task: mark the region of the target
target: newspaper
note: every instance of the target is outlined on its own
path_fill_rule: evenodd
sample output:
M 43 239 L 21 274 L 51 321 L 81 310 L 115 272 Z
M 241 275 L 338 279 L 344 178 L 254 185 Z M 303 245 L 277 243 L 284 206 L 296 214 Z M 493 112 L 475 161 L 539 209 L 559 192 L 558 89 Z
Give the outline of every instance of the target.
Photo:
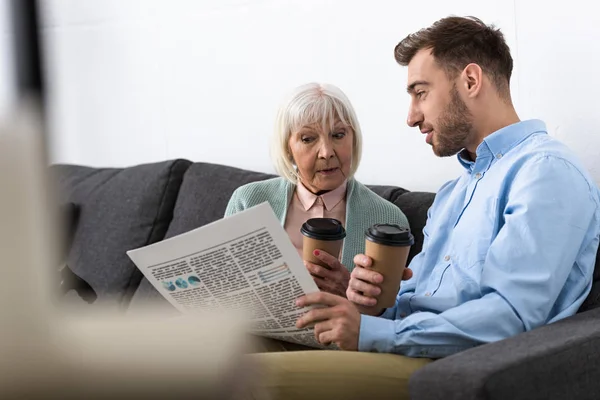
M 306 269 L 301 258 L 268 203 L 263 203 L 247 210 L 161 242 L 126 252 L 148 280 L 170 303 L 183 313 L 192 313 L 197 310 L 211 311 L 217 309 L 240 312 L 250 320 L 251 333 L 294 343 L 320 348 L 326 348 L 317 342 L 312 328 L 298 329 L 294 326 L 299 317 L 310 309 L 295 306 L 295 300 L 302 295 L 319 291 L 313 279 Z

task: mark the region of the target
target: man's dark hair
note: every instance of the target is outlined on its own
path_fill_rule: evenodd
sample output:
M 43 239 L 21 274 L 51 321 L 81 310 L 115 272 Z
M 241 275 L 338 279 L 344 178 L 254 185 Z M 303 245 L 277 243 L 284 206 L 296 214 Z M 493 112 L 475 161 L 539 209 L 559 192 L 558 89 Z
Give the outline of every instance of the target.
M 429 27 L 420 30 L 407 36 L 396 46 L 394 52 L 396 61 L 403 66 L 407 66 L 419 50 L 426 49 L 431 49 L 433 57 L 451 79 L 464 69 L 470 63 L 477 63 L 497 87 L 499 93 L 504 97 L 509 97 L 509 86 L 513 65 L 513 60 L 508 46 L 501 31 L 492 25 L 488 26 L 479 19 L 474 17 L 461 17 L 451 16 L 439 20 Z

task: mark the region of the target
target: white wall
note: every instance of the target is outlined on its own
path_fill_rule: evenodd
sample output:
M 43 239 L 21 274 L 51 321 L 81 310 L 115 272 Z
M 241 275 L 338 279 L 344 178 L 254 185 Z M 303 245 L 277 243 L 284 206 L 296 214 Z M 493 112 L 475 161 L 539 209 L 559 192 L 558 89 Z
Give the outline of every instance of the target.
M 9 4 L 8 0 L 0 0 L 0 119 L 10 111 L 15 99 L 15 91 L 13 70 L 12 57 L 12 48 L 13 44 L 12 29 L 9 23 Z
M 268 152 L 268 142 L 277 105 L 282 96 L 293 87 L 309 81 L 326 81 L 340 86 L 354 102 L 365 135 L 364 158 L 357 177 L 365 183 L 395 184 L 413 190 L 437 190 L 442 183 L 456 176 L 461 169 L 454 158 L 437 159 L 418 131 L 405 126 L 409 98 L 405 91 L 406 71 L 394 62 L 393 48 L 405 35 L 449 14 L 475 15 L 502 28 L 516 61 L 512 87 L 514 100 L 522 118 L 541 118 L 547 120 L 551 133 L 564 140 L 579 153 L 600 183 L 599 136 L 595 131 L 600 124 L 600 117 L 595 112 L 600 85 L 596 75 L 600 52 L 594 43 L 600 39 L 600 24 L 590 2 L 576 0 L 554 6 L 540 0 L 523 1 L 425 0 L 415 3 L 387 0 L 47 0 L 43 1 L 49 74 L 53 161 L 103 166 L 123 166 L 178 157 L 226 164 L 272 173 Z
M 520 71 L 519 78 L 519 104 L 523 117 L 539 117 L 545 120 L 551 134 L 569 145 L 582 159 L 598 184 L 600 181 L 600 16 L 595 5 L 583 0 L 572 0 L 567 3 L 536 1 L 516 1 L 516 20 Z

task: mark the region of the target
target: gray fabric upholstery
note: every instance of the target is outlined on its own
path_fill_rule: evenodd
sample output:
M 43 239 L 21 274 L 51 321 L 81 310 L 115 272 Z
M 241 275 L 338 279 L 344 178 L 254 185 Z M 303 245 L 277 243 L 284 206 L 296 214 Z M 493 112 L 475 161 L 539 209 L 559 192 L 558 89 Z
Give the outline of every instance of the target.
M 193 163 L 185 174 L 183 183 L 180 190 L 180 195 L 175 207 L 172 221 L 165 238 L 172 237 L 223 218 L 227 204 L 234 190 L 241 186 L 251 182 L 273 178 L 273 175 L 245 170 L 228 166 L 206 163 Z
M 595 309 L 534 330 L 509 339 L 475 348 L 435 362 L 419 370 L 411 377 L 410 384 L 411 398 L 421 400 L 555 400 L 576 399 L 580 400 L 600 398 L 600 309 Z
M 79 207 L 79 216 L 67 262 L 70 268 L 79 276 L 89 283 L 99 296 L 99 301 L 106 300 L 126 303 L 143 276 L 126 255 L 126 251 L 162 240 L 170 223 L 175 202 L 184 172 L 191 163 L 182 159 L 160 163 L 143 165 L 123 169 L 109 168 L 96 168 L 68 165 L 54 165 L 51 170 L 57 178 L 62 202 L 72 202 Z
M 122 169 L 99 169 L 65 165 L 53 167 L 62 189 L 62 202 L 75 202 L 80 212 L 68 260 L 74 271 L 89 282 L 101 297 L 117 299 L 126 305 L 133 290 L 137 288 L 129 307 L 130 312 L 151 299 L 175 311 L 142 276 L 126 255 L 126 251 L 186 232 L 221 218 L 231 195 L 236 188 L 246 183 L 270 178 L 270 175 L 219 165 L 176 160 Z M 578 315 L 509 339 L 475 348 L 435 362 L 418 371 L 410 380 L 411 398 L 418 400 L 451 399 L 600 399 L 600 306 L 600 286 L 600 256 L 596 262 L 595 278 L 596 283 Z M 409 220 L 415 239 L 410 258 L 421 250 L 423 237 L 422 230 L 435 194 L 414 192 L 391 186 L 370 186 L 376 193 L 400 207 Z
M 422 192 L 408 192 L 401 195 L 393 201 L 404 213 L 409 221 L 412 232 L 415 238 L 415 244 L 411 247 L 408 260 L 410 261 L 417 254 L 421 251 L 424 237 L 423 235 L 423 231 L 427 218 L 427 212 L 433 202 L 435 195 L 434 193 Z
M 70 201 L 59 205 L 58 214 L 58 220 L 59 226 L 63 234 L 61 240 L 62 247 L 59 250 L 59 259 L 60 263 L 65 263 L 70 249 L 72 245 L 73 238 L 76 230 L 80 210 L 78 206 Z
M 381 197 L 389 201 L 393 202 L 400 196 L 408 192 L 407 190 L 395 186 L 379 185 L 367 185 L 368 188 L 377 194 Z
M 594 280 L 592 288 L 587 298 L 581 307 L 579 312 L 583 312 L 600 307 L 600 252 L 599 250 L 596 260 L 595 268 L 594 273 Z

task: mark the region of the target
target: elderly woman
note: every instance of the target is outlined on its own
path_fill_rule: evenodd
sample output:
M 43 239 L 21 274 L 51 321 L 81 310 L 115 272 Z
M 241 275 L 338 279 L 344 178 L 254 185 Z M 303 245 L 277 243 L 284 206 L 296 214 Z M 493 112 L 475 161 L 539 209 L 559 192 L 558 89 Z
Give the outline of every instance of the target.
M 334 218 L 341 221 L 347 232 L 341 254 L 329 254 L 315 249 L 314 255 L 330 267 L 330 269 L 305 261 L 306 267 L 313 276 L 318 287 L 322 290 L 345 297 L 351 271 L 354 267 L 354 255 L 364 253 L 365 247 L 364 233 L 367 228 L 376 223 L 392 223 L 408 227 L 407 219 L 400 209 L 376 194 L 353 178 L 360 162 L 362 146 L 362 134 L 354 109 L 345 94 L 338 88 L 329 84 L 310 83 L 297 88 L 281 106 L 277 114 L 271 152 L 275 168 L 281 177 L 244 185 L 233 193 L 226 210 L 226 217 L 266 201 L 270 204 L 301 256 L 303 239 L 300 230 L 306 220 L 319 217 Z

